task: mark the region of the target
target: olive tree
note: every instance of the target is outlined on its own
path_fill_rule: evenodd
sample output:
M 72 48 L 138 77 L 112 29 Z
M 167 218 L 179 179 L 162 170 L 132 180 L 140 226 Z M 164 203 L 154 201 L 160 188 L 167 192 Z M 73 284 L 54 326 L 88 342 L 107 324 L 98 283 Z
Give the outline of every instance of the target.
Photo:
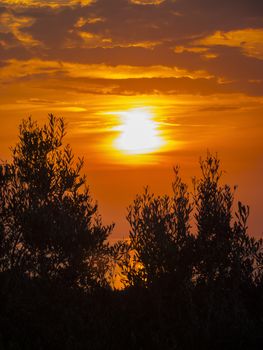
M 105 284 L 110 249 L 107 240 L 113 226 L 103 226 L 97 208 L 90 195 L 85 176 L 81 176 L 83 164 L 83 159 L 75 160 L 71 147 L 63 144 L 65 133 L 65 125 L 63 119 L 49 115 L 48 123 L 41 127 L 30 118 L 22 122 L 19 131 L 19 141 L 12 151 L 12 160 L 8 163 L 0 165 L 0 240 L 1 248 L 0 267 L 1 271 L 9 271 L 31 279 L 39 279 L 72 287 L 78 287 L 88 290 L 96 286 Z
M 191 278 L 191 266 L 189 263 L 193 238 L 190 232 L 190 226 L 189 219 L 192 208 L 187 187 L 182 181 L 179 175 L 179 168 L 175 168 L 175 179 L 173 185 L 173 195 L 155 196 L 146 188 L 144 193 L 137 196 L 133 203 L 128 209 L 128 214 L 127 218 L 130 225 L 130 230 L 129 239 L 122 249 L 124 258 L 121 263 L 125 281 L 130 285 L 137 286 L 150 286 L 162 279 L 173 277 L 180 282 L 187 281 Z
M 195 200 L 195 218 L 197 226 L 196 245 L 196 263 L 197 281 L 204 283 L 208 283 L 217 282 L 238 287 L 243 283 L 252 283 L 256 270 L 256 260 L 257 254 L 262 244 L 261 240 L 256 240 L 247 233 L 247 222 L 249 214 L 249 207 L 239 202 L 235 211 L 234 206 L 234 192 L 229 185 L 221 185 L 222 172 L 220 168 L 220 161 L 217 156 L 213 156 L 208 153 L 205 159 L 200 161 L 201 175 L 200 179 L 194 181 L 195 185 L 194 202 Z

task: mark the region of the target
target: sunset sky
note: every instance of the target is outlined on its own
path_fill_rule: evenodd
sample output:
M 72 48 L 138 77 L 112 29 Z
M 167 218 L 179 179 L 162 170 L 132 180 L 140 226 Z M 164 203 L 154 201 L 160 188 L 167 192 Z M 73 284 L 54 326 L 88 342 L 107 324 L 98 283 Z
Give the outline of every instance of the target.
M 262 217 L 263 195 L 263 0 L 90 0 L 76 1 L 0 0 L 0 159 L 5 160 L 10 158 L 10 148 L 17 140 L 18 126 L 22 119 L 31 116 L 42 124 L 50 113 L 64 117 L 68 127 L 67 141 L 71 144 L 75 154 L 85 158 L 85 171 L 93 196 L 98 202 L 105 223 L 115 222 L 114 239 L 127 236 L 128 228 L 125 222 L 126 208 L 146 184 L 157 194 L 169 193 L 173 176 L 172 166 L 179 164 L 184 178 L 190 184 L 192 176 L 199 174 L 198 165 L 199 157 L 206 155 L 207 150 L 217 152 L 225 170 L 224 181 L 238 186 L 236 197 L 251 206 L 249 232 L 256 236 L 263 236 L 263 221 Z

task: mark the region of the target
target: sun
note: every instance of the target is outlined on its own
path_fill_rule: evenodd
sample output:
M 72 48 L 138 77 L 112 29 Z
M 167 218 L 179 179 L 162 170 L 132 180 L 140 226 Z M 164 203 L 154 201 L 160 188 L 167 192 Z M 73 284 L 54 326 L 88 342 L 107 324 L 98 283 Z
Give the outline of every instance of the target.
M 158 129 L 158 123 L 154 120 L 153 115 L 149 109 L 145 108 L 137 108 L 117 113 L 121 118 L 121 124 L 118 128 L 120 134 L 115 143 L 116 148 L 126 153 L 131 154 L 143 154 L 150 153 L 155 151 L 161 147 L 163 142 Z

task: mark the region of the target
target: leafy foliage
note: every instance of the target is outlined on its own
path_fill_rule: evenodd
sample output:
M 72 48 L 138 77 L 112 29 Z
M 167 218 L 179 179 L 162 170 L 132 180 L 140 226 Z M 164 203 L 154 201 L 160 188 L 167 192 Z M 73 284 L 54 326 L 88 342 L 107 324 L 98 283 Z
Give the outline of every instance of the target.
M 229 186 L 220 184 L 222 173 L 220 169 L 220 162 L 218 158 L 208 153 L 206 159 L 200 161 L 201 179 L 193 179 L 194 191 L 192 196 L 179 176 L 179 169 L 175 167 L 175 179 L 172 185 L 173 196 L 161 196 L 155 197 L 147 188 L 142 195 L 138 195 L 133 203 L 128 209 L 128 219 L 131 228 L 128 243 L 125 244 L 126 253 L 122 262 L 126 279 L 130 285 L 150 286 L 164 275 L 171 275 L 180 274 L 181 278 L 180 283 L 185 279 L 195 284 L 208 284 L 216 282 L 233 285 L 235 282 L 238 289 L 243 282 L 252 283 L 257 272 L 257 258 L 263 242 L 250 237 L 247 232 L 247 220 L 250 209 L 239 202 L 237 211 L 233 216 L 233 206 L 234 194 Z M 192 211 L 195 224 L 195 230 L 191 232 L 190 222 Z
M 88 188 L 81 189 L 85 184 L 85 178 L 80 175 L 83 164 L 83 159 L 75 160 L 69 145 L 62 145 L 65 134 L 64 120 L 50 115 L 48 123 L 44 127 L 40 127 L 30 119 L 24 121 L 20 127 L 19 142 L 12 151 L 13 161 L 9 164 L 1 164 L 1 218 L 0 226 L 2 230 L 1 249 L 1 271 L 9 271 L 32 278 L 38 278 L 63 284 L 69 286 L 81 287 L 87 290 L 97 285 L 105 285 L 107 267 L 109 259 L 109 247 L 106 240 L 111 231 L 112 227 L 104 227 L 97 213 L 97 205 L 92 202 Z
M 197 266 L 196 264 L 198 282 L 203 283 L 208 283 L 218 281 L 225 283 L 237 283 L 236 288 L 240 287 L 240 283 L 245 282 L 253 283 L 253 274 L 255 266 L 256 253 L 262 243 L 261 241 L 256 242 L 254 238 L 250 237 L 247 232 L 247 221 L 249 213 L 249 208 L 238 201 L 238 209 L 233 218 L 233 201 L 234 197 L 233 193 L 228 185 L 220 186 L 220 180 L 222 173 L 220 170 L 220 162 L 218 158 L 208 154 L 207 158 L 200 163 L 202 173 L 202 177 L 199 181 L 195 181 L 195 193 L 194 198 L 196 211 L 195 218 L 197 225 L 196 250 L 197 252 Z
M 178 166 L 174 170 L 174 180 L 171 195 L 155 196 L 146 188 L 143 194 L 137 196 L 128 209 L 127 219 L 130 225 L 129 238 L 111 246 L 106 242 L 114 226 L 103 226 L 97 208 L 97 204 L 92 201 L 85 177 L 81 176 L 83 159 L 75 160 L 70 145 L 63 146 L 65 127 L 63 120 L 50 115 L 47 124 L 42 127 L 30 119 L 23 121 L 20 127 L 19 142 L 12 151 L 12 161 L 0 164 L 0 349 L 41 349 L 45 348 L 82 349 L 197 349 L 262 349 L 263 303 L 263 242 L 248 235 L 247 221 L 250 209 L 238 201 L 236 211 L 234 204 L 234 191 L 227 185 L 221 185 L 222 174 L 219 158 L 210 154 L 200 162 L 201 178 L 193 180 L 194 192 L 190 192 L 180 176 Z M 123 279 L 123 290 L 110 289 L 108 280 L 113 277 L 114 269 L 121 272 Z
M 122 262 L 124 275 L 131 285 L 138 286 L 150 286 L 156 282 L 161 276 L 172 274 L 174 278 L 178 278 L 189 281 L 191 278 L 191 265 L 189 261 L 189 256 L 193 239 L 189 231 L 190 227 L 189 219 L 192 208 L 187 187 L 181 180 L 179 176 L 179 168 L 174 168 L 175 178 L 173 185 L 173 197 L 165 195 L 156 197 L 146 188 L 143 195 L 137 195 L 133 204 L 128 209 L 128 214 L 127 218 L 131 228 L 128 244 L 126 243 L 128 253 L 124 254 L 125 258 Z

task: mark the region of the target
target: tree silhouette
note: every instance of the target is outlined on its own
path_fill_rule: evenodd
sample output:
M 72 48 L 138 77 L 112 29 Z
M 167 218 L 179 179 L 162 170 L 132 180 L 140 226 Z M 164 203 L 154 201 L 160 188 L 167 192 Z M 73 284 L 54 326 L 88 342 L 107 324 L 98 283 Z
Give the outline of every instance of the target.
M 239 202 L 235 213 L 234 206 L 234 194 L 229 185 L 221 185 L 222 172 L 220 168 L 220 159 L 208 153 L 206 158 L 200 161 L 201 178 L 194 181 L 195 190 L 193 197 L 195 210 L 194 217 L 196 224 L 196 230 L 194 254 L 194 273 L 193 277 L 196 286 L 194 292 L 195 301 L 199 320 L 198 327 L 202 344 L 211 344 L 219 333 L 234 339 L 234 330 L 246 334 L 247 330 L 246 321 L 248 317 L 244 296 L 248 290 L 253 290 L 258 268 L 256 258 L 262 245 L 262 241 L 249 236 L 247 232 L 247 223 L 249 208 Z M 243 319 L 244 323 L 239 320 Z
M 23 121 L 20 127 L 19 142 L 12 151 L 12 162 L 0 166 L 1 195 L 0 199 L 1 261 L 1 271 L 8 271 L 33 279 L 37 278 L 49 282 L 53 282 L 72 287 L 80 287 L 86 290 L 98 285 L 106 285 L 106 275 L 109 259 L 109 246 L 106 240 L 113 226 L 103 226 L 97 211 L 97 204 L 93 203 L 88 189 L 85 185 L 86 179 L 80 175 L 83 164 L 82 158 L 75 161 L 69 145 L 63 146 L 63 141 L 65 134 L 65 127 L 63 119 L 49 115 L 48 123 L 41 127 L 30 118 Z
M 65 127 L 63 120 L 50 115 L 48 123 L 41 127 L 29 118 L 21 123 L 19 141 L 12 151 L 12 160 L 0 164 L 0 349 L 78 348 L 107 349 L 217 349 L 262 349 L 263 281 L 263 242 L 248 235 L 247 223 L 249 208 L 239 202 L 235 211 L 234 192 L 229 185 L 221 185 L 222 175 L 219 158 L 208 153 L 206 158 L 200 161 L 201 177 L 194 180 L 194 192 L 190 192 L 180 176 L 178 166 L 174 170 L 175 174 L 171 195 L 156 196 L 146 188 L 143 194 L 137 195 L 133 203 L 129 206 L 127 218 L 130 225 L 129 239 L 110 246 L 107 239 L 113 227 L 102 225 L 96 204 L 92 201 L 85 179 L 82 175 L 83 159 L 75 159 L 69 145 L 63 146 Z M 123 290 L 110 289 L 108 282 L 115 260 L 118 265 L 115 270 L 120 269 L 124 282 Z
M 146 188 L 143 195 L 138 195 L 133 203 L 128 209 L 128 214 L 127 219 L 131 228 L 129 236 L 129 240 L 126 244 L 126 253 L 122 262 L 121 262 L 126 282 L 130 285 L 139 286 L 150 286 L 156 282 L 161 278 L 168 276 L 180 280 L 180 283 L 191 280 L 191 272 L 192 267 L 189 260 L 192 248 L 193 238 L 190 234 L 190 228 L 189 219 L 192 208 L 187 187 L 182 181 L 179 175 L 179 168 L 174 168 L 175 178 L 173 185 L 173 196 L 169 196 L 165 195 L 156 197 Z
M 194 197 L 196 213 L 195 211 L 195 218 L 197 225 L 196 247 L 197 261 L 196 269 L 198 282 L 202 283 L 219 282 L 237 283 L 236 287 L 239 287 L 241 282 L 252 283 L 254 276 L 256 259 L 256 255 L 261 245 L 261 240 L 257 241 L 247 233 L 247 221 L 249 213 L 249 208 L 238 201 L 238 207 L 236 213 L 233 213 L 233 203 L 234 195 L 229 185 L 220 186 L 220 182 L 222 173 L 220 169 L 220 160 L 215 156 L 208 154 L 206 159 L 200 161 L 202 176 L 200 180 L 195 180 L 195 192 Z
M 239 202 L 237 212 L 233 213 L 233 206 L 234 194 L 229 185 L 220 185 L 222 172 L 220 168 L 220 162 L 218 158 L 208 153 L 207 157 L 200 161 L 201 179 L 194 179 L 194 192 L 192 196 L 179 176 L 179 169 L 175 167 L 175 179 L 173 185 L 173 196 L 160 196 L 156 197 L 146 189 L 143 195 L 138 195 L 133 203 L 128 209 L 128 214 L 127 218 L 130 225 L 129 241 L 122 245 L 121 250 L 123 254 L 122 266 L 124 275 L 129 285 L 139 285 L 148 287 L 162 276 L 169 274 L 180 274 L 181 278 L 189 280 L 196 284 L 218 282 L 227 283 L 239 288 L 242 283 L 253 283 L 255 276 L 259 267 L 258 261 L 259 253 L 262 245 L 262 241 L 249 236 L 247 232 L 247 220 L 250 209 Z M 193 210 L 194 214 L 195 228 L 191 233 L 189 221 Z
M 163 329 L 158 336 L 163 337 L 168 328 L 173 327 L 175 344 L 180 344 L 179 348 L 185 349 L 194 348 L 212 348 L 217 349 L 247 346 L 251 341 L 252 324 L 257 338 L 260 330 L 255 321 L 262 313 L 256 310 L 256 304 L 259 308 L 262 300 L 259 293 L 262 289 L 262 240 L 258 240 L 248 235 L 247 226 L 249 208 L 238 202 L 237 211 L 234 210 L 234 193 L 228 185 L 221 185 L 221 174 L 219 158 L 208 153 L 206 158 L 200 161 L 201 175 L 200 179 L 194 179 L 194 192 L 190 193 L 182 181 L 176 168 L 172 196 L 155 196 L 146 189 L 142 195 L 138 195 L 128 210 L 127 218 L 130 225 L 129 239 L 119 245 L 120 263 L 126 286 L 136 287 L 135 298 L 141 298 L 140 308 L 154 314 L 153 318 Z

